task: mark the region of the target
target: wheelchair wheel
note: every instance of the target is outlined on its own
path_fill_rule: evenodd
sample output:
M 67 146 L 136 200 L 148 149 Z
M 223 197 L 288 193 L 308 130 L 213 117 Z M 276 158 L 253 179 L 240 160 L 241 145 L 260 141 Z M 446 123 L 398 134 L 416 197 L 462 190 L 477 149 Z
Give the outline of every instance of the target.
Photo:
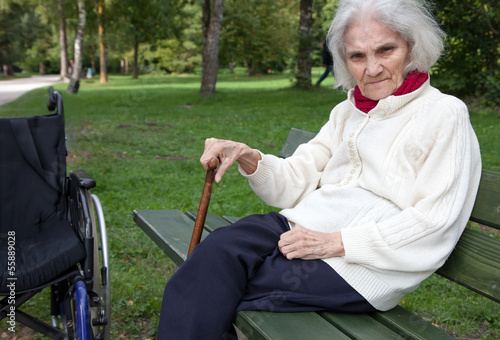
M 72 171 L 71 176 L 72 180 L 70 196 L 72 197 L 71 206 L 71 219 L 84 244 L 87 255 L 82 264 L 82 270 L 81 275 L 87 289 L 88 300 L 90 316 L 90 327 L 96 339 L 109 340 L 110 304 L 109 254 L 108 249 L 106 227 L 102 207 L 97 196 L 90 193 L 90 189 L 96 184 L 84 182 L 88 179 L 83 171 Z
M 106 229 L 101 205 L 97 196 L 91 195 L 87 192 L 84 193 L 85 199 L 89 206 L 88 217 L 90 221 L 88 225 L 93 227 L 85 231 L 86 236 L 92 237 L 94 244 L 92 281 L 85 281 L 83 276 L 74 283 L 68 290 L 64 305 L 61 309 L 63 312 L 61 316 L 63 326 L 69 340 L 75 339 L 82 340 L 109 340 L 109 334 L 110 296 L 109 273 L 109 259 L 107 243 Z
M 92 325 L 94 329 L 94 334 L 99 334 L 101 339 L 108 340 L 110 328 L 110 289 L 109 266 L 109 257 L 107 237 L 106 227 L 101 203 L 96 195 L 92 194 L 93 211 L 92 218 L 98 223 L 92 223 L 93 227 L 92 235 L 94 236 L 95 247 L 93 248 L 100 251 L 100 256 L 94 256 L 94 271 L 93 290 L 99 294 L 99 298 L 96 302 L 95 308 L 91 308 Z M 100 245 L 96 235 L 99 234 Z M 97 280 L 100 276 L 101 280 Z

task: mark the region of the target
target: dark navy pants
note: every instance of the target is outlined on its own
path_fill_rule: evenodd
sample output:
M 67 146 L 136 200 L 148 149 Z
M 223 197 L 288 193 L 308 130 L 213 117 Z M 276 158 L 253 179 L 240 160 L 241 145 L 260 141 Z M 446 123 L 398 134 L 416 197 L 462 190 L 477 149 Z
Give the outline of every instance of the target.
M 278 242 L 281 234 L 289 230 L 289 225 L 285 217 L 277 213 L 249 216 L 228 227 L 217 229 L 195 248 L 191 255 L 167 283 L 162 303 L 157 340 L 168 339 L 231 339 L 234 333 L 232 325 L 237 311 L 244 310 L 261 310 L 277 312 L 326 311 L 358 313 L 374 312 L 374 308 L 339 276 L 331 267 L 321 260 L 286 259 L 278 250 Z
M 327 65 L 324 72 L 320 77 L 316 83 L 316 85 L 318 85 L 331 73 L 333 77 L 334 76 L 333 69 L 333 65 Z

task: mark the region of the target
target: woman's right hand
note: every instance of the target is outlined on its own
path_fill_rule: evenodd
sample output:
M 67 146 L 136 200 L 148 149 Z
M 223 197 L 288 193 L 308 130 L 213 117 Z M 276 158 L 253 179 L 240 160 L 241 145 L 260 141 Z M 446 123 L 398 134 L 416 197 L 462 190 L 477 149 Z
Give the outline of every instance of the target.
M 215 157 L 219 159 L 220 167 L 216 170 L 215 181 L 219 182 L 225 173 L 231 166 L 236 161 L 247 174 L 252 174 L 257 169 L 258 163 L 261 157 L 259 152 L 242 143 L 232 141 L 213 138 L 210 138 L 205 141 L 205 147 L 204 152 L 200 159 L 200 161 L 205 169 L 208 169 L 208 165 L 211 159 Z

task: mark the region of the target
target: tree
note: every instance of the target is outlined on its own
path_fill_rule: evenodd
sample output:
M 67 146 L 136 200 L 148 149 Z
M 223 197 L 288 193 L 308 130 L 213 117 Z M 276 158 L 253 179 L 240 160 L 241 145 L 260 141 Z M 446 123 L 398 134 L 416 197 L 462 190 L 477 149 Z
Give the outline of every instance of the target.
M 78 23 L 77 34 L 75 39 L 74 48 L 74 61 L 73 68 L 71 76 L 70 83 L 67 89 L 67 93 L 78 93 L 79 81 L 81 77 L 82 65 L 82 47 L 83 39 L 85 28 L 86 16 L 85 5 L 83 0 L 78 0 Z
M 39 69 L 41 74 L 45 69 L 47 73 L 59 73 L 62 79 L 69 80 L 68 67 L 68 53 L 67 36 L 68 34 L 67 21 L 73 22 L 77 15 L 77 12 L 71 15 L 76 7 L 74 2 L 70 0 L 24 0 L 25 3 L 33 7 L 35 12 L 39 15 L 42 26 L 39 26 L 36 31 L 36 39 L 24 52 L 24 58 L 18 62 L 26 69 L 34 71 L 35 69 Z
M 299 31 L 300 35 L 299 39 L 298 56 L 298 71 L 296 75 L 296 79 L 297 81 L 296 86 L 306 88 L 311 87 L 311 66 L 312 38 L 312 29 L 313 21 L 312 10 L 313 0 L 300 0 L 300 18 Z
M 201 2 L 195 1 L 188 1 L 173 19 L 177 34 L 165 39 L 159 39 L 151 44 L 144 44 L 139 57 L 139 63 L 146 64 L 149 72 L 186 73 L 192 73 L 196 66 L 201 65 L 202 59 L 201 55 L 202 49 L 202 20 Z
M 281 71 L 287 67 L 291 60 L 296 55 L 297 47 L 297 40 L 298 10 L 295 1 L 285 0 L 248 0 L 243 2 L 238 0 L 226 0 L 225 4 L 223 24 L 224 29 L 221 33 L 220 40 L 219 56 L 221 64 L 246 64 L 249 75 L 260 73 L 267 73 L 269 69 L 273 71 Z
M 487 101 L 498 104 L 500 100 L 500 8 L 497 0 L 437 0 L 437 16 L 443 28 L 448 35 L 446 52 L 444 58 L 439 61 L 433 72 L 433 81 L 443 90 L 463 97 L 470 96 L 487 98 Z
M 99 38 L 100 60 L 100 84 L 106 84 L 108 80 L 107 69 L 107 54 L 105 38 L 104 33 L 105 35 L 104 26 L 104 19 L 105 1 L 98 1 L 98 26 Z
M 20 2 L 5 3 L 0 3 L 0 66 L 3 70 L 4 76 L 14 76 L 13 63 L 21 61 L 25 56 L 26 52 L 33 44 L 37 39 L 39 31 L 45 40 L 46 36 L 46 27 L 40 21 L 39 15 L 35 12 L 35 8 L 29 4 Z
M 219 39 L 222 23 L 224 8 L 224 0 L 213 0 L 213 7 L 210 0 L 202 0 L 202 30 L 203 38 L 202 69 L 202 76 L 200 93 L 204 96 L 210 96 L 214 94 L 216 85 L 218 69 Z
M 128 34 L 132 36 L 134 56 L 133 69 L 133 79 L 138 78 L 139 70 L 138 60 L 140 43 L 154 43 L 158 40 L 166 38 L 178 34 L 177 22 L 175 17 L 185 4 L 185 0 L 176 1 L 156 0 L 149 0 L 146 5 L 135 0 L 115 0 L 114 4 L 119 15 L 123 18 L 123 22 L 122 26 L 125 26 Z

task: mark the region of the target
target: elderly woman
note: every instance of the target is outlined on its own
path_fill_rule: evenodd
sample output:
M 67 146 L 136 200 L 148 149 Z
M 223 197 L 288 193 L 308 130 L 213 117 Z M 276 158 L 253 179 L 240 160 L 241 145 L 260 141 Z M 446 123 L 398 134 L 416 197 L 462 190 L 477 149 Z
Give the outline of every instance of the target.
M 222 162 L 215 176 L 218 182 L 233 162 L 237 162 L 242 175 L 247 177 L 252 188 L 266 203 L 284 209 L 278 213 L 248 216 L 231 226 L 214 231 L 193 252 L 167 284 L 160 319 L 158 339 L 219 339 L 232 332 L 231 325 L 237 310 L 265 310 L 278 312 L 319 311 L 323 310 L 356 313 L 389 310 L 445 262 L 458 240 L 471 212 L 480 177 L 481 164 L 478 143 L 470 123 L 466 106 L 456 98 L 442 93 L 430 85 L 428 71 L 441 55 L 444 35 L 422 2 L 417 0 L 341 0 L 327 37 L 333 57 L 337 85 L 348 90 L 348 98 L 333 109 L 327 122 L 313 140 L 299 147 L 291 157 L 284 159 L 264 154 L 241 143 L 214 139 L 207 139 L 201 162 L 205 167 L 213 156 Z

